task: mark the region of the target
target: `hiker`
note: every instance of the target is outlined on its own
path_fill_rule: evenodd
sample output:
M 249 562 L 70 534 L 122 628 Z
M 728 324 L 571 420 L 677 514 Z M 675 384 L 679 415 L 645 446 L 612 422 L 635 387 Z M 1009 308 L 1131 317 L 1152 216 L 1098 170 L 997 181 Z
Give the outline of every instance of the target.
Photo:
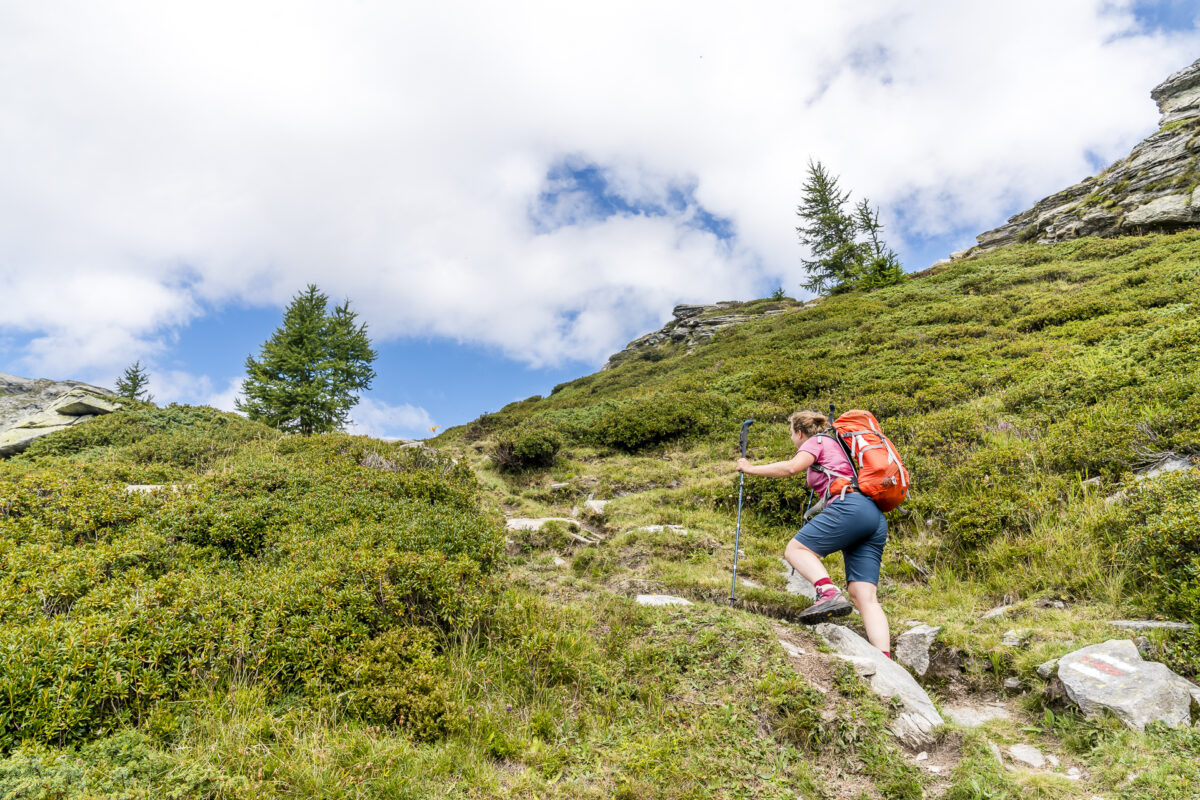
M 821 558 L 839 550 L 843 553 L 849 595 L 862 617 L 869 642 L 890 658 L 890 638 L 889 623 L 877 598 L 877 588 L 883 551 L 888 531 L 885 517 L 872 499 L 851 487 L 831 496 L 828 492 L 831 476 L 815 468 L 819 467 L 838 477 L 849 477 L 855 473 L 839 442 L 825 432 L 830 424 L 828 417 L 815 411 L 798 411 L 788 418 L 792 441 L 799 450 L 790 460 L 758 465 L 743 457 L 737 460 L 736 468 L 745 474 L 783 478 L 806 472 L 807 483 L 824 502 L 823 509 L 804 525 L 786 547 L 784 559 L 815 586 L 817 597 L 813 605 L 799 615 L 802 622 L 812 624 L 850 613 L 852 605 L 832 582 Z

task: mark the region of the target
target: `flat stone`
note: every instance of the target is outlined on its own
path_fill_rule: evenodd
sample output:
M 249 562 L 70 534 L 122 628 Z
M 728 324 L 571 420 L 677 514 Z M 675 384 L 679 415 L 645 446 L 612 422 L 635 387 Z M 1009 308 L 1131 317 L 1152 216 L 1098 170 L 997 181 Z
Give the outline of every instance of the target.
M 973 728 L 979 727 L 990 721 L 1011 719 L 1011 715 L 1007 708 L 996 702 L 982 705 L 945 706 L 944 710 L 948 719 L 955 724 L 962 727 Z
M 506 529 L 516 531 L 539 531 L 546 523 L 553 522 L 560 522 L 566 524 L 571 530 L 579 530 L 579 523 L 575 520 L 567 518 L 556 518 L 511 518 L 506 521 Z
M 1046 758 L 1037 748 L 1030 745 L 1022 744 L 1017 744 L 1008 748 L 1009 755 L 1014 761 L 1036 769 L 1043 769 L 1046 765 Z
M 1010 677 L 1005 679 L 1003 685 L 1006 691 L 1018 691 L 1023 687 L 1021 682 L 1018 678 Z
M 1145 661 L 1131 640 L 1110 640 L 1101 644 L 1091 645 L 1064 656 L 1059 663 L 1057 673 L 1069 698 L 1089 717 L 1110 709 L 1127 727 L 1142 731 L 1149 722 L 1160 721 L 1172 727 L 1191 725 L 1191 705 L 1200 703 L 1200 687 L 1181 677 L 1161 663 Z
M 780 639 L 779 643 L 786 653 L 793 658 L 805 655 L 805 651 L 798 646 L 786 640 Z
M 598 500 L 587 500 L 584 504 L 585 510 L 598 516 L 603 516 L 605 513 L 605 509 L 610 501 Z
M 930 650 L 941 628 L 927 625 L 921 624 L 900 635 L 896 640 L 894 651 L 894 655 L 897 661 L 910 669 L 919 676 L 925 675 L 930 665 Z
M 1000 644 L 1006 647 L 1023 647 L 1031 639 L 1031 634 L 1027 631 L 1008 630 L 1002 637 Z
M 549 483 L 549 489 L 553 491 L 558 491 L 568 489 L 572 485 L 568 482 Z
M 1011 605 L 1004 605 L 994 608 L 982 615 L 981 619 L 988 620 L 996 618 L 1007 614 L 1011 607 Z
M 635 601 L 640 605 L 653 606 L 693 606 L 692 602 L 684 598 L 669 595 L 647 594 L 638 594 Z
M 1036 670 L 1037 674 L 1042 678 L 1048 680 L 1053 676 L 1057 667 L 1059 659 L 1055 658 L 1045 662 L 1037 667 Z
M 1161 475 L 1190 469 L 1195 465 L 1188 457 L 1172 454 L 1146 469 L 1137 472 L 1136 475 L 1139 480 L 1148 480 L 1153 479 Z
M 778 560 L 785 566 L 781 574 L 787 581 L 786 591 L 790 594 L 803 596 L 810 600 L 815 600 L 816 596 L 815 587 L 797 571 L 795 571 L 782 557 Z
M 120 406 L 115 403 L 110 403 L 93 396 L 79 396 L 73 393 L 63 398 L 62 402 L 52 405 L 50 410 L 66 416 L 92 416 L 109 413 L 117 410 Z
M 1142 631 L 1158 629 L 1180 631 L 1190 631 L 1196 626 L 1192 623 L 1186 622 L 1158 621 L 1126 620 L 1114 620 L 1107 623 L 1116 627 L 1136 631 Z
M 933 742 L 932 730 L 943 724 L 943 720 L 927 694 L 905 668 L 889 658 L 856 633 L 845 627 L 829 623 L 822 623 L 813 628 L 840 657 L 849 657 L 874 663 L 875 671 L 869 678 L 871 690 L 881 697 L 898 699 L 904 708 L 890 727 L 892 731 L 904 744 L 912 749 L 927 747 Z
M 1184 223 L 1193 221 L 1195 217 L 1192 210 L 1189 206 L 1190 196 L 1185 193 L 1167 195 L 1157 198 L 1134 209 L 1126 214 L 1123 227 L 1129 227 L 1167 223 Z

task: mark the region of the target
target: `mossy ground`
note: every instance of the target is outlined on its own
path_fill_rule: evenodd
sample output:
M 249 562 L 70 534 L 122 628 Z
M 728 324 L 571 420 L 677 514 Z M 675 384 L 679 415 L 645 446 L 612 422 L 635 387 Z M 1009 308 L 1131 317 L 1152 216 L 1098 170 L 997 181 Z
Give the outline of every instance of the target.
M 7 669 L 0 672 L 0 797 L 89 797 L 1018 798 L 1194 798 L 1200 742 L 1193 730 L 1129 732 L 1110 719 L 1089 720 L 1043 697 L 1037 664 L 1088 643 L 1121 636 L 1107 619 L 1160 614 L 1195 618 L 1197 541 L 1195 476 L 1138 482 L 1132 472 L 1166 453 L 1200 453 L 1198 392 L 1200 233 L 1009 248 L 865 295 L 851 293 L 740 325 L 693 349 L 663 347 L 446 433 L 435 443 L 444 455 L 351 437 L 289 438 L 209 409 L 130 409 L 43 439 L 24 457 L 0 464 L 0 616 Z M 912 619 L 942 626 L 943 654 L 953 666 L 926 682 L 942 704 L 977 698 L 1002 701 L 1013 716 L 972 730 L 947 729 L 925 763 L 898 748 L 886 728 L 893 713 L 790 618 L 806 604 L 785 592 L 779 556 L 806 498 L 798 482 L 748 480 L 738 562 L 738 606 L 728 607 L 737 488 L 733 465 L 739 421 L 750 417 L 754 459 L 787 458 L 786 414 L 829 403 L 875 410 L 908 462 L 917 485 L 910 503 L 893 515 L 880 595 L 898 633 Z M 501 517 L 570 516 L 590 496 L 611 501 L 602 517 L 580 513 L 582 542 L 564 526 L 504 537 Z M 545 429 L 536 454 L 549 466 L 502 472 L 489 457 L 498 440 Z M 1057 769 L 1007 770 L 988 746 L 1033 743 L 1060 760 Z M 1195 636 L 1151 635 L 1161 657 L 1186 674 L 1197 675 Z M 630 599 L 641 592 L 691 597 L 694 607 L 642 608 Z M 125 483 L 173 483 L 178 491 L 126 495 Z M 1027 631 L 1028 647 L 1001 647 L 1007 629 Z M 805 649 L 807 662 L 784 652 L 781 637 Z M 1024 690 L 1004 695 L 1003 679 L 1016 677 Z M 1011 606 L 1003 618 L 980 619 L 1002 602 Z

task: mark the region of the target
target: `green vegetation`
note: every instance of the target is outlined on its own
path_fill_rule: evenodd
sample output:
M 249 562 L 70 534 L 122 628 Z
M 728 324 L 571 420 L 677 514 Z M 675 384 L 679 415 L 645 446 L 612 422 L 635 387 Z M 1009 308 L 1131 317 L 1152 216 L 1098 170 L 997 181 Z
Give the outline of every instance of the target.
M 117 394 L 122 397 L 147 403 L 153 402 L 153 397 L 148 393 L 149 376 L 139 360 L 127 367 L 121 377 L 117 379 L 115 387 Z
M 729 313 L 786 309 L 725 330 L 693 350 L 671 344 L 497 411 L 439 437 L 437 451 L 336 434 L 300 437 L 211 409 L 136 404 L 43 438 L 0 467 L 0 797 L 761 798 L 1191 798 L 1199 782 L 1200 742 L 1192 730 L 1128 731 L 1110 718 L 1087 720 L 1046 693 L 1036 665 L 1115 634 L 1106 620 L 1139 615 L 1200 616 L 1200 479 L 1193 470 L 1149 479 L 1134 473 L 1168 456 L 1200 454 L 1199 232 L 1002 249 L 895 285 L 802 305 L 761 299 Z M 752 417 L 751 456 L 759 460 L 790 456 L 786 415 L 830 403 L 873 409 L 902 452 L 916 483 L 910 502 L 893 514 L 880 595 L 898 633 L 907 619 L 942 625 L 938 664 L 925 683 L 940 702 L 978 691 L 1007 704 L 1014 718 L 943 732 L 920 763 L 886 732 L 895 713 L 791 618 L 807 603 L 787 593 L 778 558 L 806 500 L 801 482 L 748 478 L 740 543 L 738 607 L 728 608 L 739 422 Z M 1155 631 L 1155 657 L 1190 677 L 1200 674 L 1199 637 Z M 1006 770 L 991 745 L 1035 744 L 1062 762 L 1044 771 Z M 500 516 L 572 516 L 578 521 L 504 535 Z M 687 596 L 693 607 L 645 608 L 631 600 L 639 592 Z M 1001 647 L 1007 629 L 1028 631 L 1027 648 Z M 1004 679 L 1016 677 L 1029 694 L 1002 698 Z M 612 501 L 602 515 L 581 510 L 588 496 Z M 1003 601 L 1011 606 L 1003 618 L 980 618 Z
M 368 389 L 375 375 L 371 365 L 377 355 L 371 348 L 365 324 L 356 325 L 356 313 L 350 311 L 348 299 L 327 314 L 328 297 L 312 284 L 294 298 L 285 311 L 283 324 L 261 348 L 259 360 L 248 355 L 246 362 L 247 376 L 242 388 L 246 400 L 237 400 L 237 408 L 251 419 L 283 431 L 306 434 L 331 432 L 345 427 L 350 409 L 358 402 L 358 392 Z

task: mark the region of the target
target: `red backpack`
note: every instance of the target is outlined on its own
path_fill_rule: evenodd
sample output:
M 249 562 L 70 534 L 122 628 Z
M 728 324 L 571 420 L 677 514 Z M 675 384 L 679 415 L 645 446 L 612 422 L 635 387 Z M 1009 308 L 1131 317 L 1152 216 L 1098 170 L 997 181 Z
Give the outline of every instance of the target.
M 830 473 L 829 496 L 841 493 L 848 487 L 855 488 L 874 501 L 882 512 L 893 510 L 906 500 L 910 484 L 908 473 L 890 440 L 883 435 L 877 419 L 869 411 L 853 410 L 840 415 L 825 434 L 834 437 L 842 446 L 856 474 L 848 477 Z

